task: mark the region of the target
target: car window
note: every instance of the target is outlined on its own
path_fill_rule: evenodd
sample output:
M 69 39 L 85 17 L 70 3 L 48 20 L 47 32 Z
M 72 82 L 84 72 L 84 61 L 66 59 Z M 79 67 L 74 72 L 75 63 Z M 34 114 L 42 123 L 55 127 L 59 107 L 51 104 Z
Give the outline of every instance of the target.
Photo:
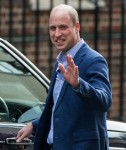
M 7 52 L 5 48 L 1 47 L 0 48 L 0 105 L 0 121 L 20 122 L 26 122 L 32 120 L 30 119 L 35 119 L 39 117 L 40 116 L 43 109 L 44 102 L 46 98 L 47 94 L 46 87 L 45 89 L 44 85 L 35 78 L 30 71 L 15 58 Z M 8 118 L 6 114 L 8 108 L 9 113 L 9 117 Z M 3 100 L 5 104 L 7 108 L 6 109 L 4 105 L 3 107 Z M 35 114 L 37 115 L 33 115 L 33 113 Z M 6 113 L 5 114 L 5 115 L 2 114 Z

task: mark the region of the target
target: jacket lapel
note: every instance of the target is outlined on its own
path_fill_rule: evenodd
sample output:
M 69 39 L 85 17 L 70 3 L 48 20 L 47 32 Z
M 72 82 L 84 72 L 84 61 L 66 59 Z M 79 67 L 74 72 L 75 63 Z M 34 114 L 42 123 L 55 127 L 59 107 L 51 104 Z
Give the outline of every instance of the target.
M 88 49 L 88 45 L 85 43 L 84 43 L 77 53 L 74 58 L 75 65 L 78 66 L 79 66 L 80 62 L 84 59 L 83 57 L 86 53 Z
M 68 85 L 66 81 L 65 80 L 61 90 L 60 94 L 55 107 L 55 111 L 54 112 L 56 111 L 62 100 L 62 98 L 65 92 L 66 88 Z
M 55 82 L 56 75 L 56 71 L 58 64 L 58 63 L 57 61 L 52 72 L 51 82 L 49 88 L 47 99 L 47 102 L 51 101 L 49 100 L 51 95 L 52 94 Z
M 76 64 L 78 67 L 80 63 L 83 59 L 83 57 L 86 53 L 88 49 L 87 50 L 87 45 L 88 44 L 84 43 L 81 48 L 80 48 L 78 52 L 75 56 L 74 59 L 75 64 Z M 62 98 L 65 93 L 66 89 L 68 85 L 66 81 L 65 80 L 62 88 L 58 99 L 57 102 L 54 113 L 55 113 L 55 112 L 62 101 Z

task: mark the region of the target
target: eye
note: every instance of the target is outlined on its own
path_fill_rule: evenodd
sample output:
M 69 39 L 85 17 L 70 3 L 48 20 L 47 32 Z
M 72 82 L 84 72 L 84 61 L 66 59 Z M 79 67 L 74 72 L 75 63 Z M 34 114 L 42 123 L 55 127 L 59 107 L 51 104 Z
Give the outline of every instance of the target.
M 53 31 L 57 30 L 56 29 L 56 27 L 54 26 L 50 26 L 50 30 Z
M 65 25 L 61 25 L 59 28 L 62 30 L 66 30 L 68 27 Z

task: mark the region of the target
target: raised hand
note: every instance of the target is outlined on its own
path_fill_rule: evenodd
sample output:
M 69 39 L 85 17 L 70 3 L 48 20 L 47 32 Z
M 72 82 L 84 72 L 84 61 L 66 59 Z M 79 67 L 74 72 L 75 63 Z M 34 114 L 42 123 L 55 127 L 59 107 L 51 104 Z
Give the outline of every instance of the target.
M 65 69 L 64 67 L 60 62 L 58 66 L 61 71 L 62 74 L 64 78 L 72 87 L 73 88 L 77 88 L 79 85 L 79 77 L 78 73 L 79 75 L 78 70 L 78 66 L 76 66 L 71 56 L 69 55 L 68 54 L 66 60 L 67 58 L 67 66 Z

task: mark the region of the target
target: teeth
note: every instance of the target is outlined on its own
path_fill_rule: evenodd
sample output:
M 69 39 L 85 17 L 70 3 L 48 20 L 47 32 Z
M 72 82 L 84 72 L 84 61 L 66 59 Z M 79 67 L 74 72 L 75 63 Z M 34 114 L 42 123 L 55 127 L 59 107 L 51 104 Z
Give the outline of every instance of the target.
M 57 43 L 63 42 L 62 41 L 62 40 L 58 40 Z
M 57 42 L 59 43 L 63 41 L 59 40 Z

